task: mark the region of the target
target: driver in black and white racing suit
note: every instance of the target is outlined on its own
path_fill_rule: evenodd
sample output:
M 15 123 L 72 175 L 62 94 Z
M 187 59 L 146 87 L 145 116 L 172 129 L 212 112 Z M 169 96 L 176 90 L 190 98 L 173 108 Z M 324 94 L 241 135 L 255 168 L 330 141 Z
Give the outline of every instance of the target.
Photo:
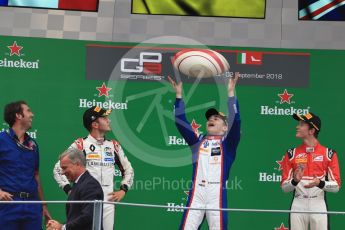
M 95 106 L 85 111 L 83 118 L 83 122 L 86 129 L 90 132 L 88 136 L 84 138 L 77 138 L 69 148 L 76 148 L 82 150 L 85 154 L 87 163 L 86 168 L 95 179 L 101 184 L 104 194 L 104 201 L 121 201 L 133 183 L 134 171 L 121 146 L 116 140 L 109 140 L 105 138 L 105 134 L 110 130 L 110 121 L 108 117 L 110 110 L 101 109 L 100 107 Z M 112 230 L 114 225 L 114 216 L 115 210 L 114 205 L 106 204 L 103 207 L 103 230 Z M 62 173 L 60 166 L 60 162 L 56 162 L 53 172 L 55 180 L 63 190 L 67 193 L 71 190 L 70 182 L 68 180 Z M 117 165 L 122 175 L 120 190 L 114 192 L 114 182 L 115 164 Z

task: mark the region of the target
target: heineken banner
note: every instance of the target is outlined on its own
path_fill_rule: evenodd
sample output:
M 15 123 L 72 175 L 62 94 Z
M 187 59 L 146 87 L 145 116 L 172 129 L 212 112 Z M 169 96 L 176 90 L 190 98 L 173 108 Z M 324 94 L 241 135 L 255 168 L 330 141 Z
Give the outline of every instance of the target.
M 241 138 L 236 159 L 232 167 L 227 185 L 229 208 L 244 209 L 289 210 L 293 194 L 283 192 L 280 187 L 281 173 L 280 162 L 287 149 L 300 144 L 300 140 L 294 138 L 297 122 L 290 117 L 294 113 L 314 112 L 320 116 L 323 124 L 319 139 L 321 143 L 337 151 L 342 175 L 345 148 L 342 133 L 345 128 L 343 121 L 345 93 L 343 89 L 345 78 L 343 67 L 345 51 L 269 49 L 258 48 L 209 47 L 223 54 L 230 64 L 230 72 L 206 80 L 190 78 L 175 71 L 171 62 L 174 54 L 185 48 L 207 48 L 203 46 L 184 47 L 175 45 L 114 43 L 11 37 L 2 36 L 0 42 L 1 113 L 6 103 L 22 99 L 28 102 L 34 114 L 33 126 L 29 133 L 40 145 L 40 173 L 46 200 L 67 200 L 66 196 L 54 180 L 52 171 L 58 157 L 76 138 L 86 136 L 87 132 L 82 126 L 82 113 L 94 104 L 113 110 L 110 116 L 112 129 L 107 138 L 116 138 L 122 145 L 135 171 L 135 183 L 122 202 L 164 205 L 168 208 L 150 208 L 116 205 L 115 229 L 178 229 L 191 182 L 192 162 L 190 149 L 175 127 L 173 112 L 175 93 L 167 80 L 168 75 L 183 81 L 184 96 L 187 116 L 193 127 L 200 133 L 206 133 L 204 112 L 207 108 L 214 107 L 226 112 L 227 90 L 223 81 L 240 71 L 240 77 L 236 91 L 240 105 L 242 124 Z M 257 229 L 261 230 L 288 229 L 288 213 L 229 212 L 229 229 L 238 230 Z M 345 193 L 342 187 L 338 193 L 327 193 L 329 211 L 345 211 L 341 201 L 345 200 Z M 49 209 L 54 219 L 65 221 L 65 204 L 48 204 Z M 343 230 L 344 216 L 330 215 L 331 229 Z M 116 189 L 120 187 L 121 173 L 117 168 L 114 173 Z M 1 130 L 9 128 L 2 122 Z M 206 220 L 201 229 L 207 229 Z

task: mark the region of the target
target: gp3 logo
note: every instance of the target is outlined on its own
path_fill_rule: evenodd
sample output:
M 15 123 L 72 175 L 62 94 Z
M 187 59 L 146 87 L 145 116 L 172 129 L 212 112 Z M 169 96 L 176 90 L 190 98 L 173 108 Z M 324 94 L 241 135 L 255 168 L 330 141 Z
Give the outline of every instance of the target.
M 162 70 L 162 55 L 161 53 L 149 52 L 141 52 L 138 59 L 136 58 L 122 58 L 121 61 L 121 71 L 127 73 L 136 73 L 155 74 L 161 74 Z

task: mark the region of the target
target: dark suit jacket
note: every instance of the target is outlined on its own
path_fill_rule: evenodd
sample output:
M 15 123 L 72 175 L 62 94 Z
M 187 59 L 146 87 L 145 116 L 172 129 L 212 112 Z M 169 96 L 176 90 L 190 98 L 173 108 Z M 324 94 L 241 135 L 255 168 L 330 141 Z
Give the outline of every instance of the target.
M 71 230 L 92 230 L 93 214 L 93 203 L 74 203 L 72 204 L 66 204 L 66 214 L 67 216 L 66 229 Z M 68 201 L 89 200 L 103 200 L 104 195 L 101 186 L 97 180 L 94 177 L 93 178 L 87 170 L 79 179 L 77 184 L 74 185 L 68 197 Z

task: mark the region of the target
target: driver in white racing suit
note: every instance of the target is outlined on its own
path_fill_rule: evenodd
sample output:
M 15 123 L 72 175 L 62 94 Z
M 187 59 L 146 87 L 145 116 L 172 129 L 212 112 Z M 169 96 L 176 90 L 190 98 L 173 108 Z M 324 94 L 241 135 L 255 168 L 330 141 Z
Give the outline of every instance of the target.
M 108 117 L 110 110 L 101 109 L 100 107 L 94 106 L 85 111 L 83 117 L 83 123 L 85 128 L 90 132 L 88 136 L 84 138 L 77 138 L 69 148 L 76 148 L 82 150 L 85 154 L 87 163 L 86 168 L 95 179 L 101 184 L 104 194 L 104 201 L 121 201 L 132 184 L 134 176 L 134 172 L 130 162 L 125 155 L 121 146 L 117 141 L 105 139 L 105 135 L 110 129 L 110 121 Z M 114 205 L 108 204 L 104 204 L 103 209 L 103 230 L 112 230 L 114 227 L 114 216 L 115 210 Z M 56 162 L 53 172 L 55 180 L 63 190 L 67 193 L 71 190 L 70 182 L 68 180 L 62 173 L 59 162 Z M 115 164 L 117 165 L 122 175 L 122 179 L 120 188 L 118 191 L 114 191 L 114 182 Z

